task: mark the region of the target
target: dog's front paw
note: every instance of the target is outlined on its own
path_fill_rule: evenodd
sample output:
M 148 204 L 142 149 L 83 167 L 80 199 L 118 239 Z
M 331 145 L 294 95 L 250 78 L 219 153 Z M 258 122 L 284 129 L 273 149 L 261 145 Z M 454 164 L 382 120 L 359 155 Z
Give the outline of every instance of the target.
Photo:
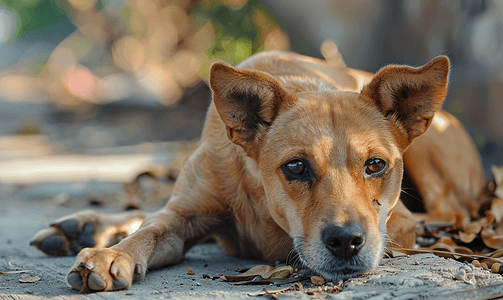
M 75 214 L 53 221 L 49 223 L 49 228 L 38 232 L 31 240 L 30 244 L 49 256 L 61 256 L 74 255 L 78 254 L 81 249 L 88 247 L 94 247 L 96 244 L 95 240 L 96 230 L 96 224 L 98 221 L 98 216 L 95 212 L 89 211 L 86 211 Z
M 83 292 L 93 292 L 114 290 L 129 289 L 133 281 L 143 278 L 145 273 L 145 269 L 140 264 L 136 264 L 127 253 L 117 251 L 108 248 L 96 249 L 91 249 L 87 248 L 82 250 L 78 255 L 74 265 L 67 276 L 68 283 L 74 288 Z

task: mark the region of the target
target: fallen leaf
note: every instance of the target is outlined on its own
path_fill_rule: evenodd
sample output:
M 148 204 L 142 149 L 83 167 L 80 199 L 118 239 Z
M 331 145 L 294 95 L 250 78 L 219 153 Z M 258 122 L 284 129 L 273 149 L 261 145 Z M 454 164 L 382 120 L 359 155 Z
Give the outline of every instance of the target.
M 278 285 L 292 283 L 300 281 L 306 279 L 305 277 L 285 278 L 262 279 L 260 276 L 258 276 L 252 280 L 235 282 L 232 284 L 237 285 L 254 285 L 269 284 Z
M 320 276 L 316 276 L 316 275 L 310 278 L 312 284 L 317 286 L 321 286 L 322 285 L 326 283 L 324 282 L 326 282 L 324 278 Z
M 477 236 L 477 234 L 473 233 L 469 233 L 462 231 L 458 232 L 460 240 L 464 243 L 468 243 L 466 244 L 473 242 L 473 241 Z
M 494 199 L 491 204 L 491 208 L 490 211 L 491 213 L 494 217 L 496 222 L 499 224 L 503 217 L 503 199 Z
M 31 270 L 18 270 L 14 271 L 4 271 L 0 272 L 0 274 L 13 274 L 24 273 L 31 272 Z
M 500 249 L 493 252 L 489 253 L 488 252 L 489 257 L 496 258 L 502 257 L 503 255 L 503 249 Z
M 487 247 L 494 249 L 498 249 L 503 248 L 503 235 L 497 235 L 492 228 L 486 228 L 481 231 L 481 236 L 484 243 Z
M 257 276 L 261 276 L 263 279 L 265 275 L 266 274 L 271 271 L 274 270 L 274 267 L 269 265 L 258 265 L 256 266 L 251 268 L 247 271 L 239 275 L 222 275 L 221 278 L 225 281 L 233 282 L 236 281 L 243 281 L 250 280 Z
M 290 290 L 295 290 L 295 288 L 292 284 L 291 286 L 284 288 L 272 290 L 266 290 L 265 288 L 258 292 L 253 293 L 249 293 L 246 295 L 251 296 L 259 296 L 274 295 L 283 293 Z
M 38 281 L 41 279 L 37 276 L 22 276 L 19 278 L 19 282 L 22 283 L 33 283 Z
M 496 188 L 494 192 L 495 195 L 500 198 L 503 198 L 503 167 L 501 166 L 493 166 L 495 165 L 491 166 L 491 169 L 495 180 Z
M 286 278 L 292 274 L 293 272 L 293 267 L 291 266 L 280 266 L 282 267 L 278 267 L 265 274 L 264 274 L 263 278 L 268 279 L 266 278 L 277 279 L 282 278 Z
M 470 254 L 454 253 L 450 251 L 435 250 L 423 249 L 416 249 L 405 248 L 398 250 L 408 255 L 410 255 L 428 253 L 435 254 L 435 255 L 447 258 L 451 258 L 460 261 L 471 261 L 479 259 L 481 260 L 486 259 L 488 259 L 488 257 L 484 255 Z M 503 260 L 497 259 L 493 259 L 494 263 L 495 262 L 503 263 Z
M 265 265 L 258 265 L 239 275 L 222 275 L 221 278 L 225 281 L 231 282 L 242 281 L 256 281 L 260 279 L 279 279 L 287 277 L 293 273 L 293 267 L 289 266 L 283 266 L 275 268 L 273 266 Z M 259 275 L 259 279 L 255 278 Z

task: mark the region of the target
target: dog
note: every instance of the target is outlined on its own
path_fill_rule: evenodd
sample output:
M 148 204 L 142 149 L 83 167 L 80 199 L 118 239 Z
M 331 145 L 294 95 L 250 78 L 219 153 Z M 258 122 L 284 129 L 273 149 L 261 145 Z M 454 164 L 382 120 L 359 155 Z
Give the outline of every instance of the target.
M 440 108 L 447 91 L 450 63 L 446 56 L 438 56 L 420 68 L 390 65 L 373 74 L 340 66 L 329 66 L 326 61 L 288 52 L 271 51 L 257 54 L 245 60 L 235 67 L 223 62 L 216 62 L 211 67 L 209 80 L 214 99 L 208 110 L 200 144 L 186 164 L 177 180 L 171 197 L 164 208 L 154 213 L 131 211 L 115 215 L 104 215 L 90 211 L 81 212 L 56 220 L 33 238 L 31 244 L 46 254 L 53 256 L 78 254 L 74 265 L 67 275 L 67 281 L 74 288 L 83 292 L 128 289 L 132 283 L 144 277 L 146 270 L 179 263 L 190 248 L 212 235 L 229 255 L 272 262 L 284 260 L 294 252 L 303 264 L 329 280 L 341 280 L 356 276 L 377 266 L 385 248 L 394 246 L 411 247 L 415 244 L 415 227 L 418 219 L 429 221 L 452 221 L 457 218 L 470 219 L 472 212 L 478 208 L 478 198 L 484 187 L 480 158 L 472 141 L 457 119 Z M 400 199 L 404 170 L 416 185 L 423 199 L 426 213 L 411 213 Z M 118 232 L 128 237 L 114 245 Z M 141 223 L 141 227 L 135 232 L 132 225 Z M 197 176 L 188 176 L 189 171 Z

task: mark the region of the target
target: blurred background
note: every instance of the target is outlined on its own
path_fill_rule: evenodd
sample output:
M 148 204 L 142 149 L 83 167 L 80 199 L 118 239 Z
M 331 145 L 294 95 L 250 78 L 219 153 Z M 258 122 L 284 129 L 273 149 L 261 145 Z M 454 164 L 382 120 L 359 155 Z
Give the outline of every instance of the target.
M 5 186 L 63 182 L 79 182 L 69 190 L 99 190 L 97 182 L 127 183 L 127 194 L 137 194 L 136 180 L 143 173 L 151 177 L 174 178 L 170 170 L 178 168 L 197 143 L 211 95 L 207 85 L 209 67 L 214 60 L 222 60 L 235 64 L 255 53 L 265 50 L 290 50 L 316 57 L 330 56 L 338 48 L 347 66 L 373 72 L 390 62 L 420 66 L 441 53 L 451 58 L 452 68 L 450 89 L 443 107 L 459 118 L 467 128 L 482 156 L 487 177 L 492 164 L 503 165 L 503 1 L 447 0 L 400 1 L 370 0 L 338 1 L 264 0 L 0 0 L 0 183 Z M 32 194 L 51 196 L 60 202 L 68 201 L 72 192 L 61 192 L 53 185 L 51 189 L 31 191 Z

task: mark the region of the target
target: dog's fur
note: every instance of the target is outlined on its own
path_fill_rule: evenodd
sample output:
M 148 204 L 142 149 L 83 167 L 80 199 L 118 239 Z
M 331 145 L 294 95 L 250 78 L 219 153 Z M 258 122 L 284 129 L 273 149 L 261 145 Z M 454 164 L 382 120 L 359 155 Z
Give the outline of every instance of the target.
M 404 166 L 422 195 L 427 214 L 418 216 L 423 219 L 452 221 L 457 217 L 467 219 L 478 206 L 477 199 L 483 187 L 481 164 L 475 147 L 457 120 L 445 111 L 438 111 L 447 91 L 449 60 L 441 55 L 420 68 L 390 65 L 373 74 L 343 67 L 329 67 L 325 61 L 285 52 L 264 52 L 245 60 L 236 67 L 220 62 L 213 64 L 210 75 L 213 102 L 210 106 L 199 147 L 190 158 L 177 181 L 171 198 L 164 209 L 153 214 L 131 212 L 111 217 L 89 212 L 80 213 L 57 220 L 50 230 L 38 234 L 32 243 L 47 254 L 60 255 L 79 251 L 82 246 L 78 239 L 86 230 L 92 234 L 96 247 L 82 249 L 68 275 L 68 281 L 74 288 L 84 291 L 94 291 L 129 288 L 134 280 L 143 278 L 146 270 L 177 263 L 191 247 L 209 236 L 213 236 L 230 255 L 270 261 L 284 261 L 292 250 L 305 265 L 326 278 L 334 280 L 352 277 L 377 266 L 389 237 L 401 246 L 411 247 L 415 240 L 415 219 L 399 199 Z M 140 229 L 110 248 L 100 248 L 111 235 L 111 224 L 117 231 L 129 221 L 145 219 Z M 56 235 L 64 242 L 60 250 L 44 240 Z M 83 230 L 85 224 L 93 224 L 94 228 Z M 411 142 L 426 132 L 410 148 Z M 185 176 L 188 170 L 197 176 Z

